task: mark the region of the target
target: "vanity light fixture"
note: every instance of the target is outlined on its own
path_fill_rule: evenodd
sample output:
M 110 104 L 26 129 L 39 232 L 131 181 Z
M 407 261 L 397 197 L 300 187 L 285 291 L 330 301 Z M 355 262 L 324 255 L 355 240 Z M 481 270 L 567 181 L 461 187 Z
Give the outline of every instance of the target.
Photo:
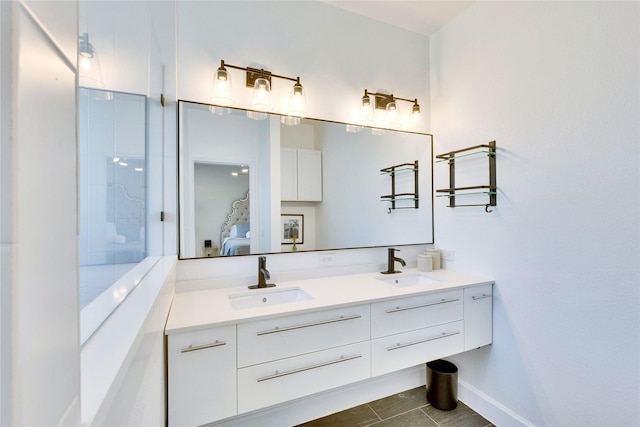
M 227 109 L 223 108 L 233 104 L 233 98 L 231 78 L 228 68 L 246 71 L 246 86 L 253 89 L 251 105 L 251 110 L 246 112 L 248 117 L 257 120 L 267 119 L 267 113 L 273 109 L 270 98 L 272 77 L 293 81 L 294 83 L 289 96 L 289 100 L 285 110 L 286 116 L 281 117 L 282 123 L 290 125 L 299 124 L 301 118 L 306 117 L 306 96 L 299 77 L 294 78 L 275 74 L 263 69 L 258 69 L 227 64 L 221 59 L 221 64 L 214 74 L 210 101 L 222 107 L 211 106 L 210 111 L 221 114 Z
M 396 128 L 402 127 L 403 124 L 398 101 L 404 101 L 412 103 L 411 115 L 413 124 L 416 125 L 421 121 L 421 113 L 420 106 L 417 99 L 411 99 L 396 97 L 392 94 L 387 94 L 370 92 L 365 88 L 364 95 L 361 99 L 361 106 L 358 121 L 359 126 L 371 126 L 376 123 L 375 114 L 375 110 L 384 110 L 382 123 L 385 126 Z
M 105 87 L 102 75 L 102 70 L 100 64 L 98 53 L 93 45 L 89 40 L 89 35 L 85 32 L 79 36 L 78 54 L 79 78 L 79 86 L 84 87 L 103 89 Z

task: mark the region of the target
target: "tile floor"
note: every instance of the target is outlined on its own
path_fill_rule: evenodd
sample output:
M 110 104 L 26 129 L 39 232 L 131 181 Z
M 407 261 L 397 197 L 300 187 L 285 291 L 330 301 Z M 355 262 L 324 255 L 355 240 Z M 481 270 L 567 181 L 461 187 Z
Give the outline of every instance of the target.
M 429 427 L 494 427 L 493 424 L 472 410 L 462 402 L 458 402 L 457 406 L 454 410 L 448 411 L 439 410 L 429 404 L 426 398 L 426 391 L 424 386 L 416 388 L 371 402 L 302 424 L 297 427 L 364 427 L 368 426 L 385 427 L 391 426 L 412 427 L 424 426 Z

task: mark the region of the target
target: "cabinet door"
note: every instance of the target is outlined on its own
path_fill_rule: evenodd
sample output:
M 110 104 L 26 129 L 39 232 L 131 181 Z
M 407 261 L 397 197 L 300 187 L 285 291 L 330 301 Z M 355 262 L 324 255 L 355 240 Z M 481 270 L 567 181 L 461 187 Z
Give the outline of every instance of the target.
M 297 201 L 298 185 L 298 181 L 297 177 L 298 173 L 297 162 L 297 150 L 290 148 L 281 148 L 281 163 L 280 167 L 281 171 L 281 200 L 288 201 Z
M 322 201 L 322 168 L 321 151 L 298 149 L 297 155 L 298 189 L 297 200 L 302 201 Z
M 173 334 L 168 336 L 168 410 L 169 426 L 193 426 L 205 424 L 237 414 L 236 387 L 236 344 L 235 325 L 201 331 Z
M 464 311 L 465 333 L 465 351 L 487 345 L 492 343 L 492 284 L 464 289 Z
M 238 403 L 239 413 L 243 413 L 355 382 L 365 379 L 370 378 L 370 342 L 364 342 L 356 344 L 333 348 L 289 358 L 243 368 L 238 370 Z

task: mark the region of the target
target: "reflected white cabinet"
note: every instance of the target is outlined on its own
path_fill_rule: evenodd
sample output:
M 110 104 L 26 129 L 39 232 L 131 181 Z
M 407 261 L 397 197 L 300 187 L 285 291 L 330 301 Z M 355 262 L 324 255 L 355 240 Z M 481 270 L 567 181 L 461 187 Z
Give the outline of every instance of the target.
M 322 201 L 322 155 L 321 151 L 315 150 L 288 148 L 281 148 L 281 201 L 312 201 L 310 202 Z
M 236 386 L 236 325 L 197 331 L 169 335 L 167 345 L 168 373 L 168 426 L 194 426 L 237 415 Z
M 464 316 L 465 338 L 464 349 L 465 351 L 477 348 L 492 343 L 492 285 L 488 284 L 464 289 Z

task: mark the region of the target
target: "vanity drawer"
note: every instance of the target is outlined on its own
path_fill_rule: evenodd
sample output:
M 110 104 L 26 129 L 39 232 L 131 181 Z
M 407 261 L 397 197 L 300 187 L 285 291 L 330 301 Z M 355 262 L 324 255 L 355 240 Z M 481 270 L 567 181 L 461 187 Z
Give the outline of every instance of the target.
M 372 340 L 372 376 L 380 375 L 417 365 L 433 360 L 462 352 L 464 345 L 464 326 L 462 320 L 445 324 Z
M 374 303 L 371 307 L 371 332 L 372 338 L 376 338 L 459 320 L 463 319 L 463 290 L 458 290 L 449 291 Z
M 232 326 L 214 328 L 200 331 L 172 334 L 167 337 L 168 377 L 168 426 L 194 426 L 237 415 L 236 388 L 236 327 Z
M 237 325 L 238 339 L 238 367 L 244 367 L 297 355 L 367 340 L 370 340 L 370 305 L 361 305 L 298 315 L 281 317 L 242 324 Z
M 239 414 L 344 385 L 365 379 L 370 378 L 370 342 L 362 342 L 271 362 L 244 368 L 238 370 L 238 404 Z

